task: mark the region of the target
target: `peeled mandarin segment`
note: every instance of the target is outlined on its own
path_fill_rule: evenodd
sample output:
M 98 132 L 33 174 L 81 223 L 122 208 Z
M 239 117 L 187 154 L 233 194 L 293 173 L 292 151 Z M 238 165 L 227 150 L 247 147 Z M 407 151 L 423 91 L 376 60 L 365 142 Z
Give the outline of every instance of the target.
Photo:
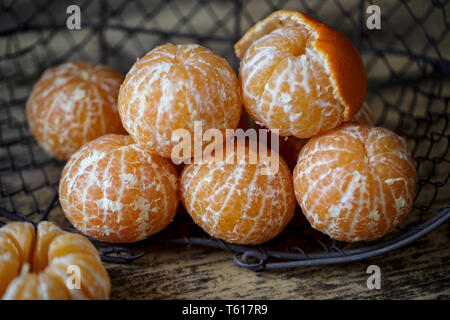
M 204 47 L 194 44 L 184 44 L 180 45 L 166 44 L 154 49 L 136 62 L 128 73 L 120 89 L 118 103 L 120 115 L 125 128 L 137 143 L 147 151 L 170 159 L 173 147 L 179 142 L 172 140 L 172 133 L 178 129 L 184 129 L 193 134 L 194 121 L 202 121 L 203 129 L 215 128 L 221 130 L 236 128 L 241 114 L 241 97 L 238 79 L 226 60 Z
M 5 300 L 66 300 L 71 298 L 66 292 L 67 289 L 56 280 L 45 272 L 41 272 L 38 274 L 26 272 L 15 279 L 10 285 L 3 298 Z
M 96 249 L 88 239 L 81 235 L 65 232 L 52 223 L 48 222 L 41 222 L 38 226 L 37 236 L 33 259 L 35 269 L 31 273 L 29 262 L 31 255 L 33 237 L 29 237 L 34 234 L 34 227 L 28 223 L 15 223 L 8 224 L 0 229 L 0 296 L 5 299 L 108 299 L 110 292 L 110 280 L 107 272 L 103 266 Z M 71 289 L 67 286 L 74 269 L 78 267 L 81 288 Z M 19 275 L 20 264 L 23 265 Z
M 19 294 L 15 297 L 12 299 L 21 300 L 36 300 L 40 299 L 40 296 L 38 291 L 39 287 L 39 284 L 37 274 L 32 273 L 28 273 L 23 279 L 23 284 Z
M 66 165 L 62 174 L 59 189 L 59 196 L 60 202 L 66 216 L 76 228 L 85 234 L 102 241 L 113 242 L 133 242 L 144 239 L 160 231 L 170 223 L 175 215 L 178 204 L 178 179 L 176 170 L 170 161 L 159 156 L 148 154 L 128 136 L 114 135 L 106 135 L 91 142 L 82 147 L 70 160 Z
M 2 233 L 2 229 L 0 229 L 0 248 L 6 252 L 10 252 L 13 258 L 21 262 L 21 253 L 20 249 L 17 244 L 7 233 L 3 232 Z
M 30 261 L 31 255 L 33 251 L 34 241 L 35 235 L 34 226 L 30 223 L 12 222 L 7 224 L 0 229 L 3 233 L 7 234 L 13 242 L 14 242 L 20 253 L 20 261 L 26 262 Z
M 0 230 L 0 297 L 3 295 L 8 285 L 18 274 L 23 263 L 29 261 L 31 250 L 33 249 L 34 233 L 34 227 L 29 223 L 12 222 L 4 226 Z
M 62 257 L 65 255 L 75 253 L 80 253 L 92 256 L 96 258 L 100 261 L 100 258 L 97 250 L 93 244 L 85 237 L 81 235 L 69 233 L 65 233 L 56 237 L 51 243 L 48 249 L 48 259 L 50 262 L 54 259 L 58 257 Z
M 35 272 L 39 272 L 43 270 L 48 264 L 48 250 L 49 246 L 55 237 L 64 234 L 64 231 L 52 223 L 47 221 L 39 222 L 37 229 L 35 246 L 33 255 L 32 270 Z
M 16 244 L 9 235 L 2 231 L 3 227 L 0 231 L 0 263 L 1 261 L 0 270 L 0 295 L 3 295 L 9 284 L 18 274 L 20 270 L 22 263 L 21 256 L 21 252 Z
M 38 299 L 37 286 L 38 288 L 38 282 L 36 274 L 29 273 L 29 265 L 25 265 L 25 268 L 22 269 L 21 274 L 12 281 L 9 285 L 2 299 L 5 300 L 34 300 Z
M 60 283 L 67 283 L 70 274 L 67 273 L 68 268 L 72 266 L 78 267 L 80 271 L 80 281 L 81 291 L 78 289 L 69 289 L 72 298 L 79 298 L 82 292 L 82 295 L 89 299 L 108 299 L 110 294 L 110 289 L 111 289 L 109 277 L 107 272 L 100 261 L 96 257 L 89 254 L 77 253 L 72 253 L 63 256 L 54 258 L 51 263 L 51 269 L 47 271 L 59 280 Z
M 366 125 L 349 123 L 338 128 L 311 138 L 301 151 L 293 175 L 295 194 L 304 214 L 314 228 L 327 234 L 334 239 L 348 242 L 376 240 L 393 230 L 397 224 L 403 220 L 411 210 L 417 179 L 414 162 L 404 140 L 393 132 L 383 128 L 373 128 Z
M 244 107 L 255 121 L 271 129 L 279 129 L 281 136 L 293 135 L 299 138 L 308 138 L 318 133 L 337 127 L 344 121 L 349 121 L 360 108 L 365 98 L 366 86 L 366 75 L 362 61 L 357 51 L 347 38 L 335 30 L 305 14 L 292 11 L 280 10 L 272 14 L 252 27 L 235 46 L 236 55 L 241 59 L 240 73 L 239 75 L 242 87 Z
M 69 300 L 89 300 L 90 298 L 85 294 L 83 290 L 74 288 L 75 289 L 68 289 L 67 282 L 69 274 L 67 272 L 67 264 L 63 264 L 58 261 L 58 263 L 50 265 L 43 271 L 45 273 L 55 281 L 60 288 L 63 288 L 64 293 L 60 293 L 67 296 Z M 104 280 L 99 280 L 102 281 Z
M 275 174 L 263 175 L 261 170 L 268 167 L 266 163 L 250 164 L 249 160 L 253 151 L 246 147 L 246 162 L 238 164 L 207 163 L 208 159 L 202 164 L 187 165 L 184 169 L 181 177 L 180 188 L 181 199 L 187 211 L 198 225 L 210 235 L 232 243 L 247 244 L 257 244 L 265 242 L 276 236 L 287 224 L 293 216 L 295 204 L 290 172 L 284 161 L 278 155 L 275 161 L 279 160 L 279 169 Z M 235 153 L 231 153 L 230 157 L 234 157 Z
M 28 100 L 26 109 L 29 128 L 34 137 L 47 152 L 62 160 L 66 160 L 85 143 L 105 134 L 110 133 L 125 133 L 117 109 L 117 97 L 123 76 L 109 67 L 79 62 L 73 63 L 66 63 L 46 71 L 34 86 Z
M 0 243 L 0 297 L 2 297 L 7 288 L 9 284 L 18 274 L 20 270 L 20 266 L 21 264 L 19 260 L 14 255 L 11 251 L 4 247 Z
M 70 299 L 70 295 L 68 294 L 66 285 L 61 283 L 50 275 L 45 270 L 38 274 L 39 287 L 38 291 L 39 295 L 39 299 L 46 300 L 66 300 Z

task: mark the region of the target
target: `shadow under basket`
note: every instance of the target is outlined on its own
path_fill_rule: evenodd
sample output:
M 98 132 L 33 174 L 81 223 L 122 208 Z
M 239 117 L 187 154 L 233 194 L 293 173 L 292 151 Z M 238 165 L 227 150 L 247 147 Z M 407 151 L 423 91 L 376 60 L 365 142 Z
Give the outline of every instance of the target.
M 203 1 L 142 1 L 119 0 L 105 1 L 77 1 L 81 14 L 81 30 L 67 30 L 67 8 L 75 1 L 9 1 L 0 3 L 0 225 L 13 221 L 30 221 L 34 223 L 48 219 L 69 230 L 73 230 L 63 214 L 58 201 L 58 182 L 64 164 L 46 154 L 29 133 L 25 113 L 26 100 L 34 83 L 45 69 L 69 61 L 89 61 L 110 65 L 125 74 L 136 60 L 157 45 L 168 42 L 177 43 L 195 42 L 207 47 L 226 58 L 237 72 L 240 63 L 233 53 L 233 45 L 251 25 L 278 9 L 291 9 L 309 14 L 346 34 L 360 52 L 366 68 L 368 81 L 367 103 L 373 110 L 377 125 L 388 128 L 405 138 L 416 162 L 419 180 L 412 211 L 406 220 L 392 233 L 376 242 L 349 244 L 336 241 L 312 229 L 298 208 L 294 219 L 278 237 L 261 246 L 233 245 L 210 237 L 197 227 L 186 213 L 180 212 L 168 228 L 144 241 L 120 247 L 94 241 L 101 251 L 103 260 L 116 263 L 126 263 L 141 256 L 150 243 L 173 243 L 186 246 L 206 246 L 232 251 L 237 265 L 256 270 L 284 268 L 351 262 L 387 253 L 408 244 L 446 222 L 450 216 L 450 195 L 449 184 L 450 168 L 449 151 L 450 145 L 449 110 L 450 88 L 450 43 L 449 22 L 450 2 L 444 1 L 380 1 L 381 29 L 369 29 L 366 24 L 368 6 L 375 4 L 370 1 L 282 1 Z

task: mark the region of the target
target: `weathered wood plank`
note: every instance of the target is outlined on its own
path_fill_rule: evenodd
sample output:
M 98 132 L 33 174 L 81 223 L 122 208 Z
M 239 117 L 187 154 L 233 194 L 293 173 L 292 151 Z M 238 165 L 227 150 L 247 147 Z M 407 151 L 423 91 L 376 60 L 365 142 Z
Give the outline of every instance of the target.
M 167 246 L 157 247 L 153 245 L 148 247 L 148 253 L 143 257 L 127 265 L 106 264 L 112 280 L 112 298 L 117 299 L 239 299 L 243 298 L 254 299 L 384 299 L 434 299 L 439 298 L 450 299 L 450 224 L 448 223 L 409 246 L 383 256 L 355 263 L 274 271 L 255 272 L 238 267 L 234 262 L 230 253 L 223 251 L 197 247 L 190 249 L 185 247 Z M 368 290 L 366 286 L 367 277 L 366 267 L 374 263 L 382 269 L 382 290 Z

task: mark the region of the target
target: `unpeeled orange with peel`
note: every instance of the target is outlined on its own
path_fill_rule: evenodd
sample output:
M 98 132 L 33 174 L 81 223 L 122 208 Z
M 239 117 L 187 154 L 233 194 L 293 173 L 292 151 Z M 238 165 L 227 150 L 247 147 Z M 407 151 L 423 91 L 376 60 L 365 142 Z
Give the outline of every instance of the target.
M 235 46 L 236 55 L 241 59 L 239 76 L 242 88 L 244 107 L 253 119 L 260 124 L 270 129 L 279 129 L 281 137 L 293 135 L 299 138 L 308 138 L 319 133 L 339 126 L 342 122 L 351 120 L 364 101 L 366 90 L 366 76 L 364 66 L 357 50 L 344 35 L 307 15 L 293 11 L 280 10 L 273 13 L 248 30 Z
M 70 62 L 47 70 L 34 86 L 28 99 L 26 110 L 29 128 L 31 132 L 43 149 L 61 160 L 66 160 L 85 143 L 105 134 L 110 133 L 124 133 L 117 107 L 117 98 L 120 85 L 123 80 L 123 76 L 113 69 L 105 66 L 81 62 Z
M 301 151 L 293 175 L 295 194 L 304 214 L 313 227 L 335 239 L 349 242 L 375 240 L 391 232 L 411 211 L 417 180 L 415 165 L 404 139 L 387 129 L 379 127 L 372 127 L 357 123 L 348 123 L 336 129 L 328 131 L 310 139 Z
M 59 201 L 66 217 L 81 232 L 101 241 L 116 243 L 133 242 L 144 239 L 166 227 L 172 220 L 176 212 L 179 200 L 177 193 L 178 185 L 178 176 L 173 164 L 167 159 L 147 153 L 144 149 L 135 143 L 130 136 L 109 134 L 89 142 L 73 155 L 65 165 L 59 185 Z
M 0 295 L 3 299 L 28 300 L 85 299 L 109 299 L 111 286 L 110 280 L 107 272 L 103 266 L 96 248 L 87 238 L 81 235 L 63 231 L 51 222 L 39 222 L 36 235 L 32 224 L 24 222 L 11 222 L 0 228 Z M 71 279 L 71 275 L 76 274 L 80 279 Z

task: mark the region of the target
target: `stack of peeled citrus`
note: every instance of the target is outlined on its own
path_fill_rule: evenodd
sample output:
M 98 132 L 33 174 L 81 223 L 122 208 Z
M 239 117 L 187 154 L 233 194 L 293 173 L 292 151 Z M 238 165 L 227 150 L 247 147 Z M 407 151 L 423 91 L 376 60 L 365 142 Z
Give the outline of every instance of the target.
M 410 211 L 417 179 L 414 162 L 403 139 L 387 129 L 374 127 L 370 109 L 365 103 L 366 77 L 362 61 L 356 49 L 342 34 L 306 15 L 292 11 L 277 11 L 251 28 L 235 46 L 236 55 L 241 59 L 239 79 L 224 58 L 197 44 L 167 44 L 154 48 L 132 66 L 125 78 L 108 67 L 82 63 L 67 63 L 45 72 L 33 89 L 27 104 L 27 112 L 30 130 L 43 148 L 66 163 L 59 186 L 59 199 L 65 215 L 80 232 L 102 241 L 117 243 L 142 240 L 164 229 L 173 220 L 180 200 L 195 222 L 210 235 L 232 243 L 259 244 L 274 238 L 288 225 L 298 203 L 312 227 L 338 240 L 350 242 L 375 240 L 390 232 Z M 69 262 L 95 265 L 97 272 L 105 274 L 90 246 L 75 248 L 69 236 L 58 235 L 52 242 L 45 240 L 45 250 L 37 254 L 43 262 L 38 266 L 31 258 L 39 243 L 40 223 L 36 241 L 33 227 L 18 227 L 0 232 L 0 259 L 11 261 L 9 269 L 0 268 L 0 296 L 6 291 L 5 297 L 24 297 L 24 289 L 19 286 L 27 276 L 36 284 L 47 281 L 63 293 L 28 297 L 77 297 L 62 286 L 64 277 L 58 271 Z M 267 150 L 271 157 L 278 162 L 277 170 L 270 171 L 272 163 L 266 162 L 258 151 L 271 146 L 258 141 L 256 149 L 247 144 L 224 148 L 223 157 L 217 162 L 217 151 L 226 145 L 227 129 L 251 127 L 242 114 L 248 114 L 257 127 L 278 132 L 281 150 Z M 189 154 L 175 160 L 173 156 L 183 138 L 172 133 L 195 136 L 195 123 L 201 123 L 202 130 L 213 129 L 226 140 L 214 141 L 215 151 L 208 154 L 205 148 L 199 149 L 205 155 L 200 162 L 191 161 L 197 147 L 193 141 L 184 146 Z M 88 298 L 103 298 L 109 293 L 109 284 L 100 284 L 96 292 L 83 291 Z M 187 162 L 179 176 L 180 167 L 173 164 L 174 160 Z

